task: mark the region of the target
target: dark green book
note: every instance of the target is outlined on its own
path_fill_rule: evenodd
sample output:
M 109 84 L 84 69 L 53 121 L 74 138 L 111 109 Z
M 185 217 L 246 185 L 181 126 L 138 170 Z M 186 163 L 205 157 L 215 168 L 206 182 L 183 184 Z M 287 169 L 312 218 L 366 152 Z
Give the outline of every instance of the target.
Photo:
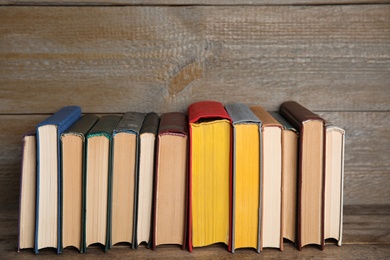
M 82 194 L 83 186 L 83 177 L 85 173 L 85 155 L 86 145 L 85 147 L 86 136 L 89 130 L 95 125 L 99 118 L 95 115 L 84 115 L 77 121 L 66 131 L 61 136 L 61 192 L 61 227 L 62 231 L 61 242 L 61 251 L 68 246 L 72 246 L 83 252 L 82 226 L 83 198 Z
M 121 116 L 104 116 L 97 123 L 90 131 L 87 136 L 86 169 L 84 180 L 84 192 L 85 204 L 84 213 L 84 253 L 89 245 L 97 243 L 103 245 L 106 251 L 108 251 L 110 238 L 109 234 L 111 205 L 110 206 L 111 197 L 111 193 L 110 189 L 111 185 L 111 161 L 112 139 L 113 131 L 119 123 Z
M 113 133 L 112 164 L 112 185 L 111 189 L 112 195 L 111 209 L 110 246 L 123 242 L 132 244 L 132 248 L 136 248 L 136 234 L 137 198 L 139 150 L 139 134 L 145 117 L 145 113 L 129 112 L 124 114 L 121 120 Z

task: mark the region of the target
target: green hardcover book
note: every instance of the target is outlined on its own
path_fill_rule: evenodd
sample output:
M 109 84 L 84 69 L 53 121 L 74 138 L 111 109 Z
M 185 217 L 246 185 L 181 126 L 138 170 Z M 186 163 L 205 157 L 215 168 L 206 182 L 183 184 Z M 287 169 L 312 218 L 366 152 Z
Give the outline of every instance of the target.
M 124 114 L 121 120 L 113 133 L 112 164 L 112 199 L 110 247 L 118 243 L 124 242 L 132 244 L 132 248 L 136 248 L 136 222 L 138 174 L 139 150 L 139 135 L 145 116 L 143 113 L 129 112 Z
M 98 120 L 98 116 L 94 115 L 84 115 L 77 121 L 66 131 L 61 136 L 61 156 L 62 160 L 61 169 L 61 192 L 61 213 L 62 241 L 61 250 L 69 246 L 72 246 L 83 252 L 83 244 L 82 220 L 83 198 L 82 192 L 83 188 L 83 177 L 85 173 L 85 164 L 86 136 L 88 132 L 95 124 Z
M 84 227 L 85 233 L 84 252 L 90 244 L 100 243 L 103 247 L 108 251 L 110 239 L 109 234 L 111 206 L 111 193 L 110 189 L 111 185 L 111 151 L 112 135 L 121 118 L 120 116 L 104 116 L 97 123 L 90 131 L 87 136 L 86 171 L 84 178 L 84 196 L 85 200 L 84 217 Z

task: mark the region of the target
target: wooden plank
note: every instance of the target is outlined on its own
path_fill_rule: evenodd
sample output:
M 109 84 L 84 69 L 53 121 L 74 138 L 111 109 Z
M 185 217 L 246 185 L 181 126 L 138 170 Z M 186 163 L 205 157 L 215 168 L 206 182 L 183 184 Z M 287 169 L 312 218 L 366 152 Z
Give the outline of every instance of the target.
M 60 106 L 70 104 L 82 105 L 85 112 L 118 113 L 130 110 L 167 112 L 172 111 L 185 111 L 190 102 L 206 99 L 213 99 L 225 102 L 237 101 L 252 105 L 260 103 L 269 109 L 275 110 L 280 103 L 289 99 L 297 100 L 318 111 L 390 111 L 390 15 L 390 5 L 359 5 L 331 6 L 259 6 L 227 7 L 223 6 L 167 7 L 0 7 L 0 114 L 52 113 Z
M 345 179 L 344 192 L 344 205 L 363 204 L 388 204 L 390 196 L 390 153 L 387 151 L 390 146 L 390 112 L 320 112 L 321 116 L 346 129 Z M 46 117 L 46 115 L 22 115 L 18 116 L 10 115 L 8 116 L 0 116 L 0 146 L 3 147 L 0 151 L 0 209 L 9 206 L 17 207 L 17 202 L 19 198 L 21 146 L 21 138 L 22 134 L 33 130 L 35 125 Z
M 344 4 L 374 4 L 389 3 L 390 1 L 386 0 L 238 0 L 184 0 L 112 0 L 63 0 L 59 1 L 51 0 L 0 0 L 0 5 L 48 5 L 52 6 L 73 5 L 83 5 L 94 6 L 99 5 L 132 6 L 177 6 L 192 6 L 196 5 L 209 6 L 241 6 L 272 5 L 316 5 L 337 4 L 335 5 Z
M 82 255 L 73 248 L 66 249 L 61 257 L 81 257 L 84 259 L 94 259 L 104 257 L 118 258 L 129 257 L 134 257 L 138 259 L 173 258 L 203 258 L 212 259 L 216 258 L 231 259 L 253 258 L 257 257 L 285 259 L 297 258 L 336 259 L 379 259 L 388 257 L 390 253 L 390 224 L 388 220 L 390 212 L 390 205 L 385 206 L 350 206 L 345 208 L 343 238 L 344 243 L 340 248 L 332 242 L 327 243 L 324 251 L 320 251 L 317 246 L 305 246 L 302 251 L 296 250 L 291 243 L 285 243 L 283 252 L 273 249 L 265 249 L 258 255 L 255 250 L 247 249 L 238 249 L 235 254 L 229 253 L 225 246 L 217 245 L 201 248 L 197 248 L 191 253 L 185 250 L 181 250 L 179 246 L 160 246 L 154 251 L 141 246 L 138 250 L 132 250 L 126 246 L 116 246 L 106 253 L 99 247 L 95 247 L 89 248 L 87 253 Z M 0 241 L 0 258 L 5 259 L 17 258 L 30 259 L 37 258 L 30 249 L 22 250 L 21 254 L 16 253 L 17 233 L 17 210 L 8 210 L 0 209 L 0 233 L 3 237 Z M 54 250 L 50 249 L 45 249 L 40 251 L 39 257 L 45 259 L 53 258 L 55 254 Z

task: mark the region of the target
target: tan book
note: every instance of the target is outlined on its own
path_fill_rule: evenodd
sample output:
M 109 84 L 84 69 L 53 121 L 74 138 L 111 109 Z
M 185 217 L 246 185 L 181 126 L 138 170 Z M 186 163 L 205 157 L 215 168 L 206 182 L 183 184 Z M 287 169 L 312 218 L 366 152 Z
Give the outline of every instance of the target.
M 107 250 L 110 245 L 110 236 L 111 190 L 111 165 L 112 135 L 113 131 L 119 122 L 121 118 L 120 116 L 105 116 L 101 118 L 89 132 L 87 136 L 86 172 L 84 178 L 84 213 L 84 252 L 86 252 L 86 248 L 92 244 L 99 243 Z
M 129 112 L 124 114 L 121 120 L 116 128 L 113 132 L 112 165 L 112 187 L 111 220 L 111 237 L 110 246 L 120 243 L 130 243 L 132 248 L 136 248 L 135 234 L 136 226 L 137 195 L 139 148 L 139 133 L 146 114 L 135 112 Z
M 35 133 L 33 134 L 28 134 L 23 137 L 22 160 L 21 175 L 19 215 L 19 225 L 18 248 L 18 252 L 20 249 L 33 248 L 34 246 L 35 216 L 36 194 L 36 137 Z
M 283 237 L 293 242 L 297 241 L 296 240 L 297 209 L 297 193 L 298 157 L 298 146 L 299 134 L 296 128 L 292 126 L 289 122 L 278 113 L 276 112 L 270 114 L 281 123 L 283 127 L 282 132 L 282 177 L 283 181 L 282 190 L 282 199 L 283 215 L 282 217 Z
M 298 249 L 301 250 L 303 246 L 310 244 L 319 244 L 322 250 L 324 246 L 324 151 L 325 128 L 323 119 L 298 103 L 293 101 L 287 101 L 282 104 L 280 108 L 280 112 L 292 125 L 298 129 L 300 133 L 299 146 L 298 186 L 298 208 L 297 225 Z
M 262 219 L 260 244 L 261 248 L 279 248 L 283 251 L 282 220 L 282 169 L 282 125 L 263 108 L 259 106 L 255 106 L 250 108 L 262 123 L 262 177 Z
M 62 249 L 72 246 L 83 252 L 82 238 L 83 198 L 83 177 L 85 173 L 85 164 L 86 136 L 88 132 L 98 120 L 98 116 L 89 114 L 83 116 L 77 121 L 66 131 L 61 136 L 61 152 L 62 162 L 61 166 L 62 186 L 62 196 L 61 200 L 62 216 L 61 220 L 62 234 Z
M 146 114 L 140 133 L 139 169 L 138 188 L 137 218 L 136 233 L 136 243 L 138 245 L 144 242 L 150 247 L 152 242 L 151 235 L 153 200 L 153 190 L 155 167 L 155 154 L 156 138 L 159 125 L 159 116 L 155 113 L 151 112 L 151 113 Z
M 153 229 L 154 233 L 153 240 L 153 248 L 159 245 L 166 244 L 176 244 L 180 245 L 184 248 L 186 244 L 187 216 L 187 183 L 188 151 L 188 127 L 186 117 L 184 113 L 176 112 L 162 114 L 159 128 L 156 158 L 156 166 L 154 208 L 154 216 Z

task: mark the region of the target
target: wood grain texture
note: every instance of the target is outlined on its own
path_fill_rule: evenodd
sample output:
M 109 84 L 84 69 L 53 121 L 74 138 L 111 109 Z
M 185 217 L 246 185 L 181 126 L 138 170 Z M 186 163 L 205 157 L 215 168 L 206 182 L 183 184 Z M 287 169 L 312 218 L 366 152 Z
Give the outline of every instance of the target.
M 0 114 L 53 113 L 59 106 L 77 104 L 82 105 L 85 112 L 113 113 L 134 110 L 143 112 L 154 111 L 162 112 L 185 111 L 189 103 L 206 99 L 213 99 L 223 102 L 237 101 L 251 105 L 260 104 L 272 110 L 285 100 L 294 99 L 317 111 L 390 111 L 390 5 L 326 5 L 322 6 L 252 6 L 138 7 L 0 7 Z
M 390 217 L 390 205 L 385 206 L 349 206 L 345 207 L 343 238 L 343 245 L 340 247 L 336 246 L 334 242 L 328 241 L 324 251 L 320 251 L 318 247 L 314 246 L 310 246 L 304 247 L 302 251 L 296 250 L 291 243 L 284 243 L 284 252 L 274 249 L 264 249 L 259 255 L 252 249 L 240 249 L 234 254 L 228 252 L 225 246 L 219 245 L 215 245 L 207 247 L 194 249 L 192 254 L 185 250 L 181 250 L 179 246 L 163 246 L 159 247 L 154 251 L 141 247 L 136 250 L 132 250 L 128 247 L 124 246 L 118 246 L 114 247 L 105 254 L 100 247 L 93 247 L 88 249 L 88 253 L 84 254 L 80 254 L 76 249 L 70 248 L 66 249 L 61 257 L 70 257 L 78 259 L 116 258 L 133 257 L 140 259 L 153 259 L 158 258 L 165 259 L 169 258 L 190 259 L 198 258 L 207 259 L 214 259 L 218 258 L 229 259 L 256 258 L 261 257 L 267 259 L 296 259 L 301 258 L 306 259 L 310 258 L 321 259 L 380 259 L 387 258 L 390 254 L 390 223 L 388 220 Z M 21 258 L 26 259 L 37 258 L 30 249 L 23 250 L 19 253 L 16 253 L 17 236 L 17 210 L 8 210 L 0 209 L 0 232 L 2 235 L 0 242 L 0 258 L 5 259 Z M 50 249 L 40 250 L 39 259 L 51 259 L 56 256 L 54 250 Z
M 343 4 L 374 4 L 389 3 L 389 0 L 239 0 L 241 1 L 233 0 L 63 0 L 59 1 L 53 0 L 0 0 L 0 5 L 14 5 L 18 6 L 29 5 L 48 5 L 52 6 L 77 5 L 84 6 L 82 5 L 95 6 L 106 5 L 123 6 L 189 6 L 195 6 L 199 5 L 204 6 L 240 6 L 271 5 L 317 5 L 334 4 L 338 5 Z

